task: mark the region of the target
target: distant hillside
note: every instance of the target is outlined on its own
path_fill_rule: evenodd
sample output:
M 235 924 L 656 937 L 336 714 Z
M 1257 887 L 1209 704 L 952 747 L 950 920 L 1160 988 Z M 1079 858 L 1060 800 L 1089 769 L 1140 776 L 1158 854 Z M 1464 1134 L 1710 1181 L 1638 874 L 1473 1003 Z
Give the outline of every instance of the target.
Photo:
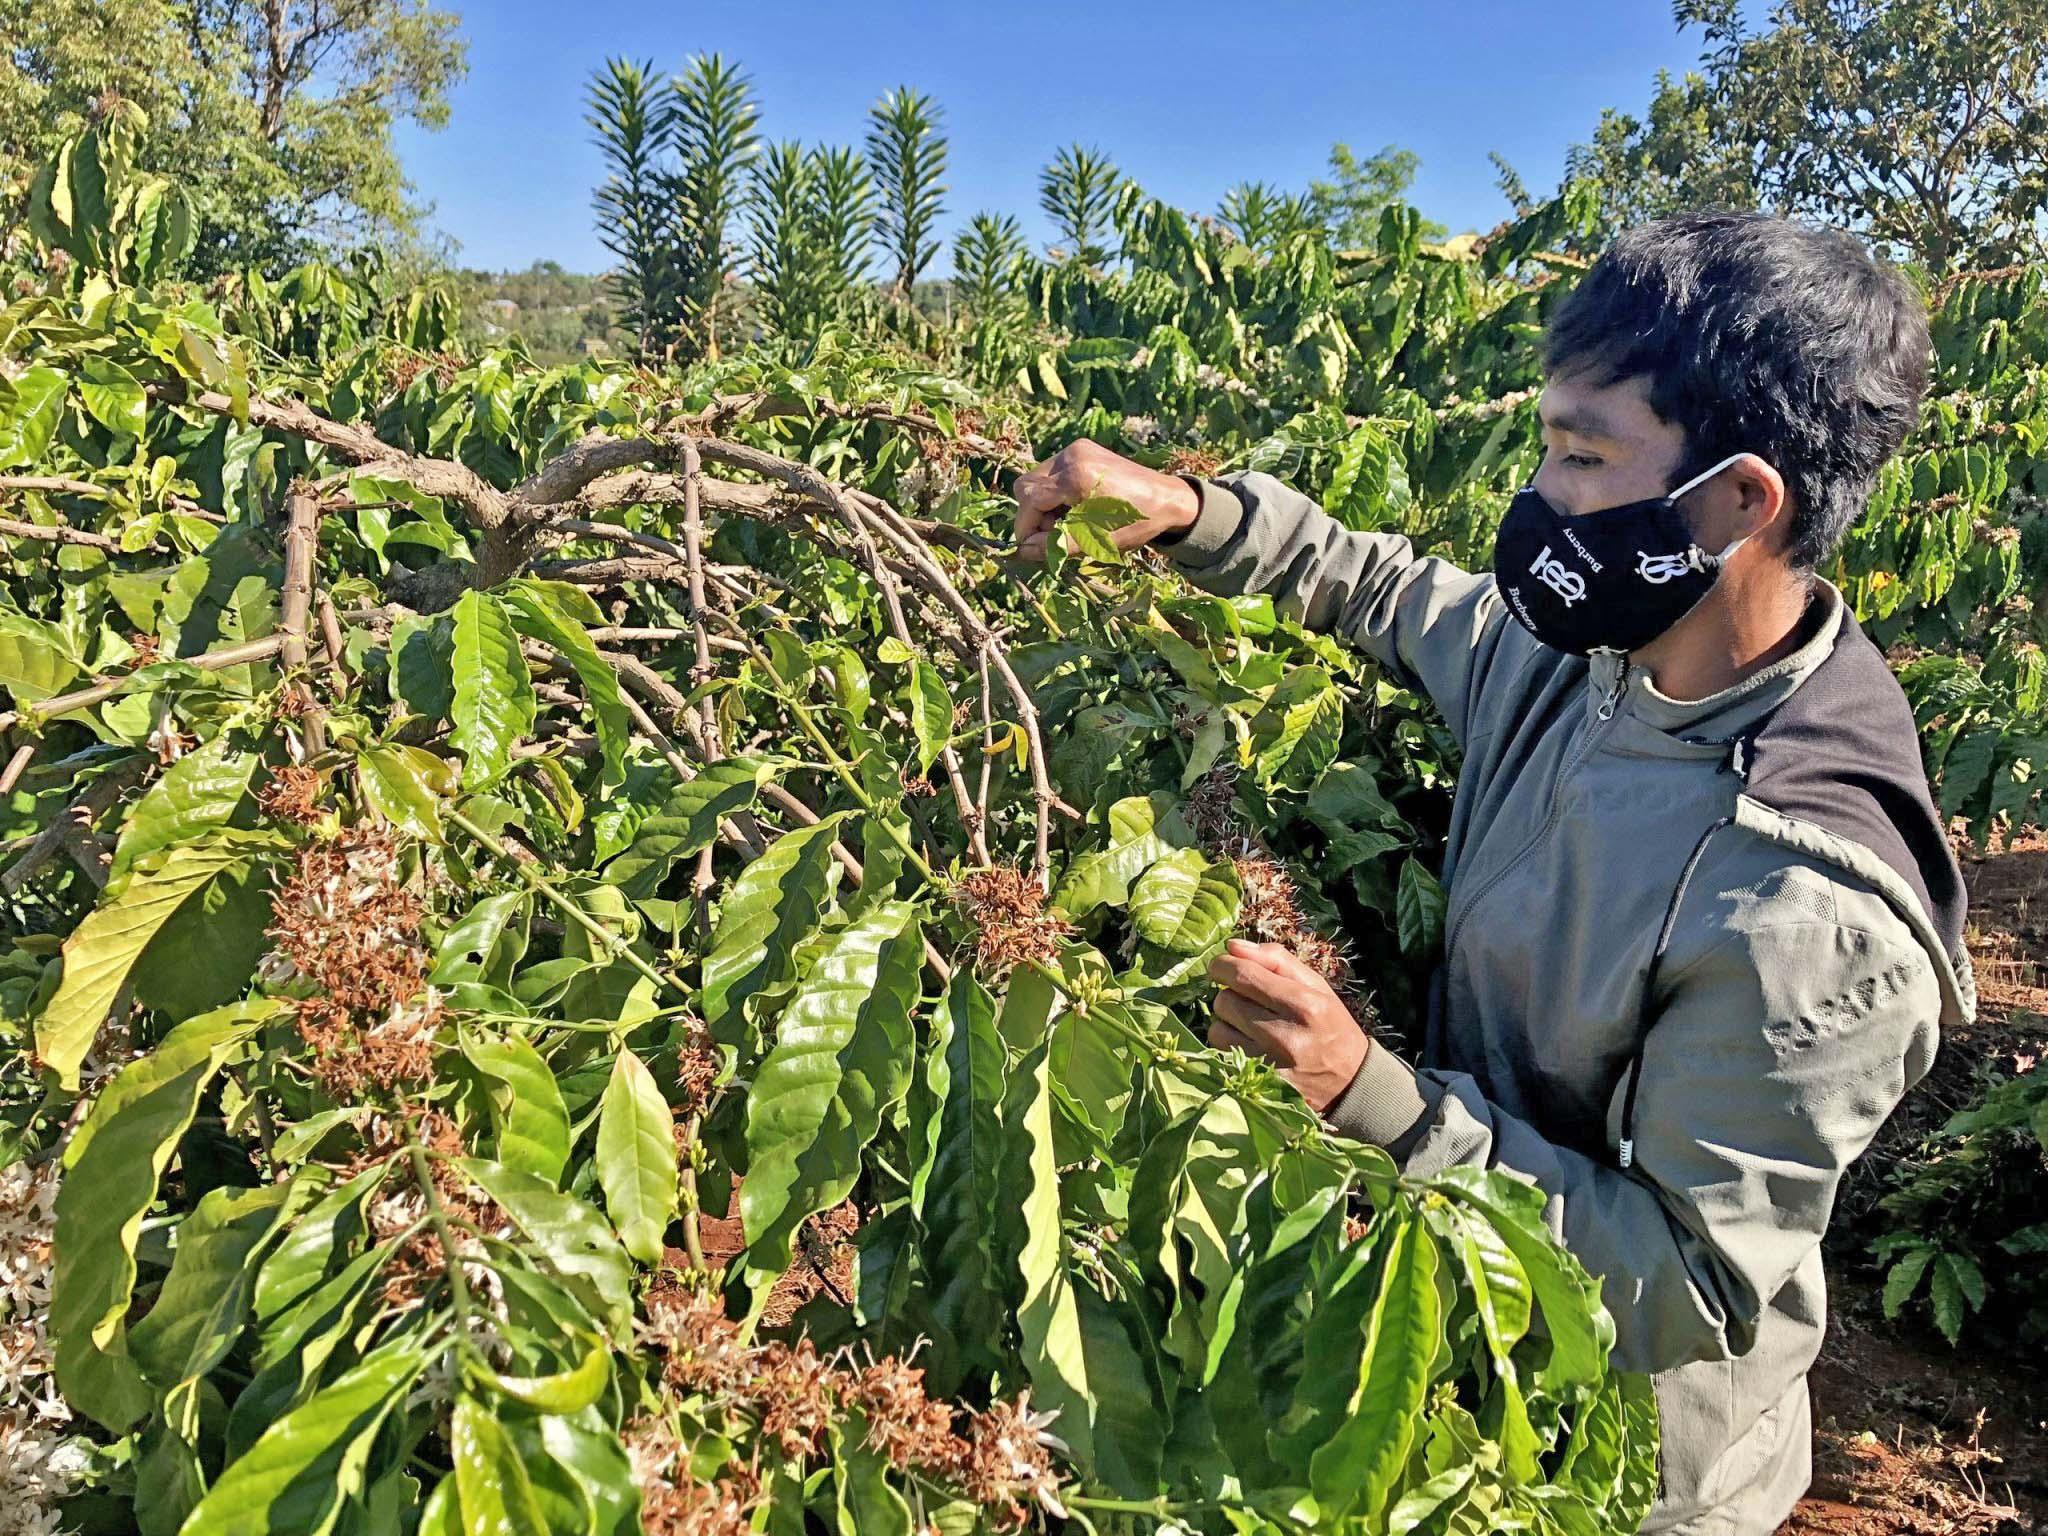
M 524 271 L 499 273 L 463 268 L 454 274 L 462 302 L 464 335 L 470 340 L 498 345 L 516 336 L 538 363 L 549 365 L 621 352 L 625 336 L 615 326 L 613 301 L 601 276 L 569 272 L 554 261 L 538 261 Z

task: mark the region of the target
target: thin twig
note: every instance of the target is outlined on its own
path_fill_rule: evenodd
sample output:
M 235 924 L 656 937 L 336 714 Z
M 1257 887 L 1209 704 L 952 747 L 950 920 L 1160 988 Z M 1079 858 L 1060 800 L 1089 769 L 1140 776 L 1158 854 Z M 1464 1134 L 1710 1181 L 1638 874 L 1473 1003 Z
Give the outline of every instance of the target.
M 11 793 L 38 750 L 38 742 L 30 741 L 19 746 L 0 775 L 0 797 Z
M 63 495 L 102 500 L 115 499 L 117 488 L 72 478 L 45 476 L 0 476 L 0 491 L 33 492 L 48 495 Z M 226 517 L 184 497 L 174 495 L 163 498 L 166 505 L 177 514 L 220 525 L 226 523 Z
M 0 714 L 0 730 L 22 723 L 40 724 L 54 718 L 92 707 L 122 692 L 137 674 L 131 674 L 36 703 L 24 704 L 18 711 Z M 284 639 L 280 634 L 219 649 L 188 658 L 177 658 L 183 664 L 205 672 L 266 660 L 278 654 Z
M 123 553 L 120 543 L 112 537 L 92 531 L 74 528 L 67 524 L 47 526 L 0 517 L 0 535 L 33 541 L 91 548 L 109 554 Z M 151 544 L 131 553 L 161 552 L 161 546 Z

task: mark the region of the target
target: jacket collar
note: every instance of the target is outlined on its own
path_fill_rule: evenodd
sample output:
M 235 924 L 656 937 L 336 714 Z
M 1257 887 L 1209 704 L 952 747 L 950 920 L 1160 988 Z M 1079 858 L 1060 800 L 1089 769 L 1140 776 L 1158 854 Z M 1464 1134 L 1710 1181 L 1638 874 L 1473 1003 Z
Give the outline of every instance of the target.
M 1589 659 L 1589 708 L 1599 710 L 1610 698 L 1616 701 L 1615 713 L 1625 713 L 1660 731 L 1699 740 L 1730 741 L 1780 706 L 1833 650 L 1841 629 L 1844 604 L 1838 589 L 1824 579 L 1816 578 L 1811 601 L 1801 624 L 1807 636 L 1793 652 L 1719 692 L 1697 700 L 1676 700 L 1658 691 L 1646 671 L 1615 655 L 1595 655 Z

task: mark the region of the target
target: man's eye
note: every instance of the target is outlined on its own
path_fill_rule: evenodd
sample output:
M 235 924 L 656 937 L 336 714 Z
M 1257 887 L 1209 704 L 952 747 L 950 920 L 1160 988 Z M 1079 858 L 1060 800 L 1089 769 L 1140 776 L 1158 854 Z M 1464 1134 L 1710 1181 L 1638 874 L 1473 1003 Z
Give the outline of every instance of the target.
M 1602 461 L 1595 456 L 1575 453 L 1564 455 L 1563 462 L 1567 465 L 1577 468 L 1587 468 L 1598 467 Z

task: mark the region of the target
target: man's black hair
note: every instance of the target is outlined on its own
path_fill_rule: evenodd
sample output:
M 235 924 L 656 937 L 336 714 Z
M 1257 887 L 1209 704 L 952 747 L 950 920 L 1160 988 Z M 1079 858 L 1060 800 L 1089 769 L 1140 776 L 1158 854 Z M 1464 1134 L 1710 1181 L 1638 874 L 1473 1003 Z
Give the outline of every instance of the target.
M 1653 222 L 1620 235 L 1560 306 L 1547 333 L 1544 364 L 1550 375 L 1586 375 L 1602 385 L 1642 376 L 1653 411 L 1687 433 L 1684 479 L 1732 453 L 1752 452 L 1772 463 L 1786 481 L 1791 500 L 1788 551 L 1795 566 L 1812 570 L 1832 553 L 1864 509 L 1880 468 L 1916 426 L 1928 375 L 1930 343 L 1924 301 L 1900 272 L 1877 261 L 1851 236 L 1758 214 L 1701 211 Z

